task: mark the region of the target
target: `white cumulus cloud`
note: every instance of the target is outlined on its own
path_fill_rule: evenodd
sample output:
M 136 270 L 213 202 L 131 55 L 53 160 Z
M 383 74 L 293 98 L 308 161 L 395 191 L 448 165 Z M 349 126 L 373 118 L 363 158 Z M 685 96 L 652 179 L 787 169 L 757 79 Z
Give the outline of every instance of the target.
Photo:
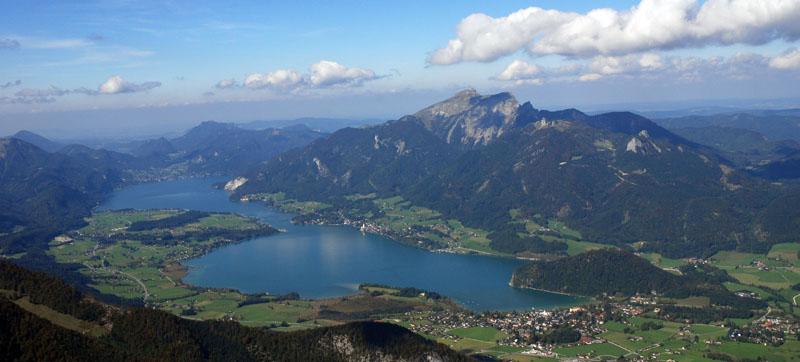
M 643 0 L 629 10 L 596 9 L 584 14 L 532 7 L 520 10 L 504 17 L 495 18 L 484 14 L 473 14 L 463 19 L 457 26 L 457 36 L 444 47 L 433 51 L 427 59 L 430 64 L 451 64 L 467 61 L 489 62 L 524 49 L 534 55 L 556 54 L 573 57 L 590 57 L 598 55 L 623 55 L 658 50 L 717 45 L 746 44 L 761 44 L 778 39 L 793 41 L 800 38 L 800 0 L 708 0 L 701 2 L 697 0 Z
M 302 74 L 292 69 L 281 69 L 266 73 L 252 73 L 247 75 L 242 83 L 245 88 L 254 89 L 270 89 L 288 91 L 295 91 L 309 89 L 318 89 L 334 87 L 357 87 L 368 81 L 379 79 L 386 76 L 377 75 L 373 70 L 353 67 L 348 67 L 333 61 L 323 60 L 310 65 L 308 73 Z M 233 88 L 237 86 L 236 81 L 232 79 L 218 81 L 215 87 L 219 89 Z
M 495 79 L 503 81 L 513 81 L 522 80 L 535 79 L 541 71 L 539 67 L 535 64 L 531 64 L 522 60 L 515 60 L 507 66 L 502 72 L 495 77 Z
M 248 88 L 255 89 L 269 88 L 286 89 L 295 87 L 299 85 L 303 82 L 302 76 L 294 70 L 282 69 L 267 73 L 254 73 L 247 75 L 244 81 L 244 86 Z
M 603 75 L 610 75 L 654 70 L 658 70 L 666 67 L 663 63 L 662 59 L 658 54 L 647 53 L 642 55 L 634 55 L 634 54 L 622 56 L 598 56 L 593 58 L 589 66 L 592 73 Z
M 309 82 L 313 85 L 319 87 L 323 87 L 339 85 L 344 85 L 357 86 L 362 84 L 367 81 L 377 79 L 378 77 L 373 70 L 358 68 L 349 68 L 334 61 L 322 60 L 310 66 Z
M 104 94 L 134 93 L 135 92 L 146 91 L 161 86 L 161 82 L 150 82 L 136 83 L 130 82 L 118 75 L 114 75 L 107 79 L 105 82 L 98 86 L 98 92 Z
M 632 54 L 617 56 L 599 55 L 587 60 L 579 59 L 558 67 L 545 67 L 533 65 L 521 60 L 515 60 L 499 74 L 491 79 L 509 82 L 517 85 L 538 84 L 560 82 L 590 82 L 602 79 L 645 79 L 649 81 L 670 82 L 699 82 L 719 80 L 748 80 L 782 75 L 778 72 L 789 70 L 800 70 L 800 49 L 788 49 L 779 56 L 771 57 L 753 53 L 742 52 L 727 57 L 715 56 L 708 57 L 659 55 L 654 53 Z

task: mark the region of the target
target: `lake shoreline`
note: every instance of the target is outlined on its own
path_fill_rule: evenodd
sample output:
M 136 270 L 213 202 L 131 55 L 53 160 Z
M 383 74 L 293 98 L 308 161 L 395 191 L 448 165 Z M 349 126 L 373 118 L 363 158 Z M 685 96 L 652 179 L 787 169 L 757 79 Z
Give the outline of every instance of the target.
M 235 290 L 241 294 L 282 295 L 295 291 L 305 300 L 320 300 L 358 295 L 354 286 L 365 283 L 373 283 L 430 290 L 450 298 L 464 308 L 474 311 L 499 311 L 526 310 L 532 308 L 550 309 L 576 304 L 571 297 L 553 293 L 521 290 L 507 286 L 508 278 L 516 267 L 528 260 L 524 259 L 447 250 L 433 250 L 417 247 L 377 233 L 362 233 L 353 225 L 328 226 L 292 223 L 292 213 L 258 202 L 239 202 L 224 191 L 210 186 L 220 178 L 180 180 L 136 185 L 113 194 L 101 207 L 109 209 L 143 209 L 166 208 L 233 213 L 256 218 L 284 232 L 267 237 L 247 240 L 180 261 L 188 273 L 180 277 L 180 283 L 202 290 Z
M 266 208 L 280 212 L 292 216 L 291 223 L 298 226 L 309 225 L 344 227 L 349 227 L 358 230 L 363 234 L 370 234 L 380 236 L 391 240 L 402 245 L 409 246 L 433 253 L 444 253 L 464 255 L 475 255 L 517 260 L 530 262 L 544 260 L 547 258 L 538 258 L 534 257 L 513 255 L 495 251 L 489 252 L 465 247 L 453 248 L 452 247 L 435 249 L 422 246 L 417 243 L 403 241 L 402 238 L 390 232 L 383 232 L 382 229 L 389 229 L 384 225 L 379 224 L 372 221 L 365 222 L 353 221 L 347 219 L 343 222 L 330 222 L 318 219 L 314 219 L 307 221 L 297 221 L 296 217 L 301 215 L 285 209 L 280 205 L 264 200 L 248 198 L 248 194 L 238 198 L 232 197 L 234 194 L 229 192 L 232 201 L 244 203 L 253 203 L 260 204 Z M 313 212 L 305 216 L 315 214 Z

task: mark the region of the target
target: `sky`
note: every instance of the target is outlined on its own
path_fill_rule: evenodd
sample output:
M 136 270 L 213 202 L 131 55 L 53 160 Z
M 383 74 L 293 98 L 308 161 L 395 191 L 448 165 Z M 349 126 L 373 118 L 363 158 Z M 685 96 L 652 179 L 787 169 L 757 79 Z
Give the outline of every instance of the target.
M 25 128 L 61 136 L 96 136 L 145 135 L 178 131 L 205 120 L 236 122 L 303 117 L 398 118 L 470 86 L 485 94 L 508 91 L 539 108 L 577 107 L 585 109 L 642 105 L 737 103 L 779 100 L 783 107 L 800 99 L 800 0 L 413 1 L 241 1 L 236 4 L 196 1 L 53 1 L 7 2 L 0 17 L 0 136 Z

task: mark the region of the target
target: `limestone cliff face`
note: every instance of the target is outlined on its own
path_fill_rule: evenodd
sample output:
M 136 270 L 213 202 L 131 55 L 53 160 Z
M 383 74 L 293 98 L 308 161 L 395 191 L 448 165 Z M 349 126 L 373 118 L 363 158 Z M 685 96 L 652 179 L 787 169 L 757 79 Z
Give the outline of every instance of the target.
M 459 144 L 467 146 L 475 146 L 488 144 L 515 126 L 520 105 L 516 99 L 509 93 L 503 93 L 487 96 L 480 95 L 473 88 L 459 92 L 453 97 L 444 101 L 430 106 L 418 112 L 414 115 L 425 127 L 450 144 Z
M 243 185 L 248 181 L 248 179 L 244 177 L 236 177 L 236 178 L 227 182 L 224 186 L 224 190 L 227 191 L 234 191 Z

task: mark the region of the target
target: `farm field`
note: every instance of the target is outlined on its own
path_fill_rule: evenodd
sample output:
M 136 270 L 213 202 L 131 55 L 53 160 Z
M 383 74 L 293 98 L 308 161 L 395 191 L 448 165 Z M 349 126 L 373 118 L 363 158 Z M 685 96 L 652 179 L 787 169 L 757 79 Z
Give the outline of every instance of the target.
M 715 266 L 726 271 L 736 281 L 724 283 L 729 290 L 753 292 L 763 299 L 769 298 L 775 300 L 771 303 L 774 308 L 800 316 L 797 306 L 800 301 L 800 269 L 798 256 L 800 251 L 800 244 L 796 243 L 775 244 L 767 254 L 759 254 L 730 251 L 721 251 L 710 258 L 710 263 Z
M 422 228 L 423 230 L 420 236 L 445 244 L 455 251 L 484 253 L 502 255 L 502 254 L 490 248 L 490 241 L 487 237 L 488 232 L 479 229 L 467 227 L 457 220 L 447 220 L 438 212 L 427 208 L 415 206 L 398 196 L 384 199 L 374 199 L 373 202 L 382 215 L 373 219 L 374 222 L 397 233 L 401 233 L 414 228 Z

